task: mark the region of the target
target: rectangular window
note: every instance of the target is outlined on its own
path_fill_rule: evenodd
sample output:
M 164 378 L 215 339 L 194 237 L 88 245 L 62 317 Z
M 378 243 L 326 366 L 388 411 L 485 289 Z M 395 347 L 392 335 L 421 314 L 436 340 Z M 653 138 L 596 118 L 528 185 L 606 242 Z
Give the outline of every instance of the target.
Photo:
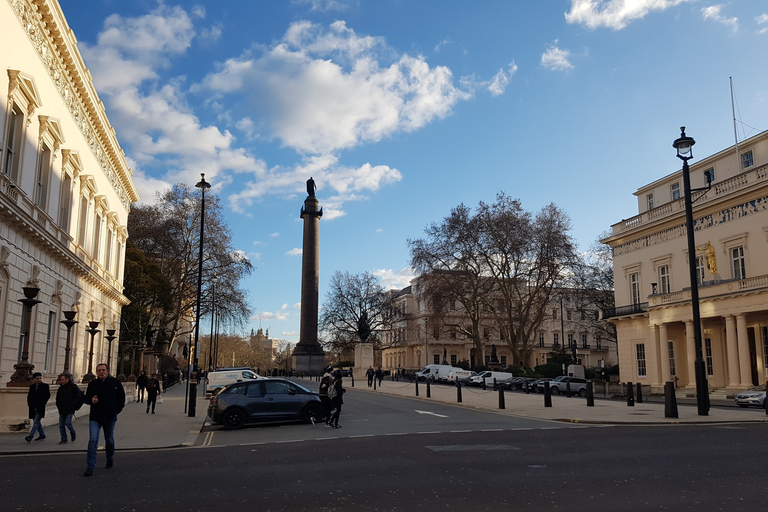
M 704 343 L 705 341 L 705 354 L 707 374 L 709 377 L 714 376 L 713 363 L 712 343 L 710 338 L 705 338 Z
M 44 367 L 46 371 L 51 371 L 52 358 L 53 342 L 55 334 L 56 326 L 56 313 L 50 310 L 49 315 L 48 322 L 46 339 L 45 358 L 45 362 Z
M 112 256 L 113 234 L 111 230 L 108 230 L 107 233 L 106 247 L 105 258 L 105 269 L 107 272 L 111 272 L 112 266 Z
M 630 276 L 630 288 L 632 304 L 640 304 L 640 292 L 639 273 L 632 273 Z
M 746 279 L 745 264 L 744 251 L 742 246 L 731 248 L 732 276 L 735 279 Z
M 50 149 L 47 145 L 43 145 L 39 156 L 39 160 L 37 168 L 35 183 L 34 200 L 36 205 L 43 209 L 47 208 L 48 196 L 48 189 L 49 185 L 52 160 L 52 153 Z
M 671 194 L 672 200 L 679 200 L 680 198 L 680 186 L 679 182 L 671 185 Z
M 646 377 L 646 362 L 645 349 L 644 344 L 640 343 L 636 345 L 637 373 L 638 377 Z
M 539 342 L 539 346 L 542 347 L 544 346 L 545 341 L 545 337 L 544 333 L 539 333 L 539 338 L 538 336 Z M 768 366 L 768 357 L 766 357 L 767 364 Z M 768 354 L 768 351 L 765 353 Z
M 120 279 L 121 262 L 122 254 L 122 246 L 118 241 L 116 251 L 115 270 L 114 275 L 116 279 Z
M 764 366 L 768 369 L 768 327 L 762 327 L 763 349 L 763 356 Z
M 559 319 L 558 318 L 558 311 L 555 307 L 552 311 L 552 318 L 555 320 Z
M 568 333 L 570 334 L 567 334 L 568 347 L 573 347 L 575 343 L 573 333 Z
M 584 332 L 581 336 L 582 344 L 582 348 L 586 349 L 589 348 L 588 339 L 588 335 L 585 333 Z
M 553 336 L 553 343 L 555 347 L 559 346 L 559 335 L 558 333 L 554 333 Z
M 664 265 L 659 267 L 658 271 L 659 275 L 660 293 L 665 294 L 670 293 L 670 288 L 669 267 L 666 265 Z
M 485 340 L 489 340 L 490 338 L 490 333 L 488 328 L 484 328 L 483 333 L 483 337 Z
M 453 354 L 450 357 L 450 363 L 453 367 L 454 366 L 457 364 L 457 355 Z
M 5 145 L 6 151 L 4 167 L 4 173 L 10 177 L 14 181 L 18 181 L 19 162 L 20 162 L 22 142 L 22 135 L 24 123 L 24 115 L 17 105 L 12 105 L 8 130 Z
M 704 271 L 705 267 L 704 259 L 703 255 L 696 258 L 696 273 L 698 284 L 702 284 L 704 281 L 705 275 Z
M 500 363 L 502 367 L 502 368 L 506 368 L 507 364 L 507 357 L 505 356 L 500 356 Z
M 100 253 L 100 248 L 101 242 L 100 237 L 102 225 L 102 220 L 101 216 L 97 214 L 95 218 L 94 227 L 93 243 L 92 254 L 94 260 L 99 261 Z
M 433 364 L 440 364 L 440 355 L 438 354 L 434 354 L 433 359 Z
M 85 246 L 87 230 L 87 223 L 89 202 L 88 197 L 81 197 L 79 213 L 78 238 L 78 242 L 80 246 L 84 248 Z
M 572 311 L 569 309 L 567 309 L 566 312 L 566 317 L 568 321 L 572 320 Z
M 433 330 L 433 338 L 435 339 L 439 339 L 439 336 L 440 332 L 439 327 L 434 327 Z
M 68 233 L 71 213 L 72 191 L 72 179 L 70 175 L 65 175 L 63 181 L 60 193 L 58 225 Z
M 581 319 L 582 321 L 586 321 L 587 319 L 587 312 L 582 310 L 580 314 Z
M 715 180 L 715 173 L 713 168 L 704 171 L 705 182 L 708 184 L 713 183 Z
M 596 348 L 598 349 L 602 349 L 602 340 L 600 335 L 597 335 L 595 339 L 596 343 Z
M 676 373 L 676 368 L 675 355 L 674 342 L 670 340 L 666 343 L 668 343 L 668 354 L 670 366 L 670 375 L 675 377 Z
M 652 193 L 651 193 L 647 195 L 647 200 L 648 210 L 652 210 L 654 207 L 654 197 Z
M 751 150 L 742 154 L 741 157 L 742 169 L 745 169 L 750 167 L 754 165 L 753 158 L 753 154 Z

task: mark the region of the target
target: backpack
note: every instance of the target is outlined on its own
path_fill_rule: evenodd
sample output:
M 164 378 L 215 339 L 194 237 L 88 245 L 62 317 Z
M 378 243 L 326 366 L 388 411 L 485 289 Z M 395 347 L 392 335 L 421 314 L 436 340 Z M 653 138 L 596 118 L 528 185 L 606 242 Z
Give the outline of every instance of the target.
M 153 379 L 151 379 L 147 382 L 146 387 L 146 388 L 148 391 L 153 390 L 157 388 L 156 381 Z
M 336 386 L 329 386 L 327 392 L 328 397 L 331 398 L 335 398 L 337 395 L 337 391 L 335 387 Z
M 78 387 L 77 390 L 77 395 L 73 403 L 74 408 L 76 411 L 80 409 L 84 403 L 85 394 Z

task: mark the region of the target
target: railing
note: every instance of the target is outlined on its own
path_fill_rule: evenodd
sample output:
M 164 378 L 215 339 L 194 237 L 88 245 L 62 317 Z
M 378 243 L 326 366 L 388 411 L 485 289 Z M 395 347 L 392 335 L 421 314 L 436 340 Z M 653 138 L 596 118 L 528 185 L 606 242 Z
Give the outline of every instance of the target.
M 643 303 L 635 304 L 626 306 L 622 306 L 617 308 L 603 310 L 602 318 L 605 319 L 614 317 L 631 315 L 647 313 L 646 312 L 649 305 L 648 301 Z

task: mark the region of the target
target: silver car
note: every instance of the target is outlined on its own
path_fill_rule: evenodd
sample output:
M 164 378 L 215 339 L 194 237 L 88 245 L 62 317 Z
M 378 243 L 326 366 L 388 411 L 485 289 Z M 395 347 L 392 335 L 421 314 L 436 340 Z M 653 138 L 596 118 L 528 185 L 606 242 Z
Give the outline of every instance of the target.
M 758 385 L 744 392 L 737 394 L 735 398 L 735 403 L 740 407 L 745 408 L 749 406 L 753 406 L 764 407 L 764 404 L 766 396 L 766 385 Z

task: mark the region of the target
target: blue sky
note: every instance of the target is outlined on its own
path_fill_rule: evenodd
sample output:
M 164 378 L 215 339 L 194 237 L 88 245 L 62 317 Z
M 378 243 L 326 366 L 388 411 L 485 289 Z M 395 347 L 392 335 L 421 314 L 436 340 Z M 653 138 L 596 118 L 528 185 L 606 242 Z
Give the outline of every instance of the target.
M 257 269 L 245 283 L 255 312 L 249 326 L 269 328 L 271 336 L 298 342 L 302 225 L 298 215 L 306 194 L 305 181 L 313 175 L 325 214 L 320 223 L 320 302 L 324 302 L 328 279 L 336 270 L 379 274 L 388 286 L 405 287 L 411 277 L 406 239 L 420 237 L 428 224 L 442 220 L 456 205 L 493 201 L 499 190 L 519 199 L 532 212 L 553 201 L 571 216 L 574 236 L 583 251 L 612 224 L 637 213 L 634 190 L 680 168 L 672 144 L 682 124 L 697 142 L 695 156 L 704 157 L 735 143 L 728 77 L 733 77 L 740 140 L 768 128 L 768 4 L 763 0 L 551 0 L 536 2 L 517 0 L 333 0 L 180 2 L 59 0 L 132 168 L 143 201 L 152 202 L 155 191 L 177 182 L 196 183 L 203 171 L 223 203 L 237 249 L 246 254 Z

